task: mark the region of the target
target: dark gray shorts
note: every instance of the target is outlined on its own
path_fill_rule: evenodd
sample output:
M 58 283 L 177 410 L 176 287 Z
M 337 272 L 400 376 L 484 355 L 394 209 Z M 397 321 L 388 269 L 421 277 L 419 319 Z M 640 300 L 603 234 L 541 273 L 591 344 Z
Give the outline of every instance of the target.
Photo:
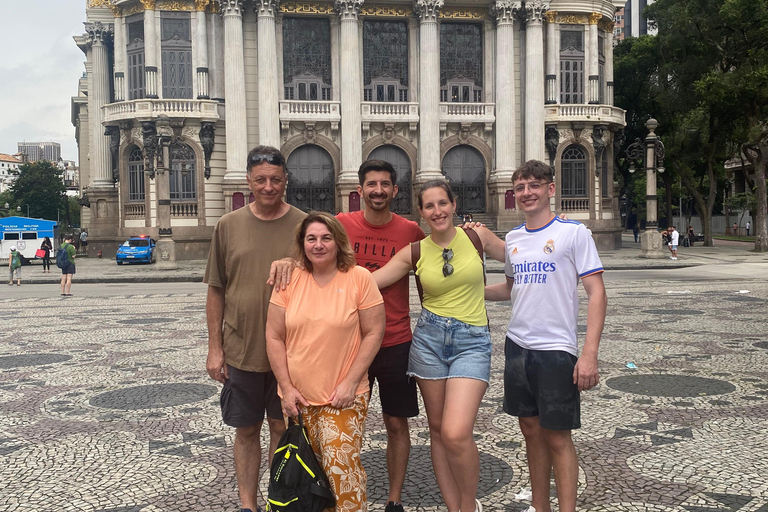
M 72 274 L 73 276 L 76 272 L 76 267 L 74 263 L 68 263 L 66 266 L 61 269 L 62 271 L 62 275 L 67 275 Z
M 577 358 L 566 351 L 541 351 L 524 349 L 507 337 L 505 343 L 504 400 L 503 408 L 506 413 L 520 417 L 539 417 L 539 423 L 542 428 L 553 430 L 571 430 L 580 428 L 580 397 L 577 385 L 573 383 L 573 373 Z
M 264 421 L 265 410 L 268 417 L 274 419 L 283 419 L 280 399 L 277 393 L 277 382 L 272 372 L 248 372 L 227 365 L 229 379 L 225 381 L 221 394 L 220 400 L 223 422 L 227 425 L 233 427 L 247 427 L 256 425 Z

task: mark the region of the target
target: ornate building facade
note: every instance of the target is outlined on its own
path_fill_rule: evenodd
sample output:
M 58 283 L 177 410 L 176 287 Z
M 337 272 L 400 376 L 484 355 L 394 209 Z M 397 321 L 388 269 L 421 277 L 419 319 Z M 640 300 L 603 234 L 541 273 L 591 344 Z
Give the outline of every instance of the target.
M 289 172 L 287 201 L 303 209 L 346 211 L 360 209 L 356 170 L 367 157 L 389 160 L 397 168 L 399 191 L 394 210 L 413 219 L 419 216 L 414 196 L 421 182 L 436 178 L 448 178 L 457 196 L 459 213 L 472 213 L 502 232 L 521 223 L 523 217 L 513 202 L 511 174 L 523 162 L 534 157 L 552 164 L 558 188 L 552 208 L 590 226 L 600 249 L 620 245 L 620 221 L 613 183 L 614 146 L 623 136 L 624 112 L 613 105 L 613 28 L 615 11 L 625 3 L 620 0 L 498 0 L 462 1 L 430 0 L 376 2 L 372 0 L 301 1 L 255 0 L 87 0 L 86 33 L 74 39 L 86 56 L 86 72 L 72 101 L 72 118 L 80 151 L 83 225 L 89 228 L 89 248 L 111 254 L 119 241 L 132 234 L 150 234 L 170 242 L 177 259 L 205 258 L 213 226 L 224 213 L 244 206 L 251 198 L 244 175 L 247 151 L 260 143 L 276 146 L 286 155 Z

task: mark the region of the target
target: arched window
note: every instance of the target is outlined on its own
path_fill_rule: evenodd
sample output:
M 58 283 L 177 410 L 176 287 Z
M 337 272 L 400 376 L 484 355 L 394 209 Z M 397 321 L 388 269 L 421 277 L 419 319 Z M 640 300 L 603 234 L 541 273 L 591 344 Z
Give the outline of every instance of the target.
M 298 148 L 289 155 L 287 162 L 288 173 L 287 196 L 288 203 L 304 211 L 313 210 L 335 213 L 335 176 L 332 158 L 324 149 L 316 145 L 305 145 Z
M 561 159 L 561 197 L 587 197 L 587 160 L 583 149 L 575 145 L 571 145 L 564 150 Z
M 485 178 L 486 170 L 482 154 L 470 145 L 458 145 L 449 150 L 444 157 L 442 164 L 442 172 L 450 181 L 450 185 L 456 198 L 458 214 L 485 212 Z
M 468 103 L 473 102 L 478 103 L 483 101 L 483 42 L 482 25 L 474 23 L 440 23 L 440 102 Z
M 145 95 L 144 42 L 144 28 L 143 13 L 127 17 L 127 45 L 126 45 L 128 64 L 127 68 L 128 76 L 128 100 L 143 99 Z
M 169 173 L 170 193 L 170 199 L 177 202 L 188 201 L 196 201 L 197 198 L 196 193 L 197 186 L 196 173 L 196 163 L 195 154 L 192 148 L 186 144 L 182 143 L 171 144 L 170 151 L 171 168 Z
M 283 55 L 284 95 L 286 100 L 328 101 L 332 99 L 331 60 L 331 32 L 329 18 L 284 17 L 282 22 L 283 42 Z
M 584 34 L 583 27 L 570 26 L 561 28 L 560 41 L 560 101 L 564 104 L 584 104 Z
M 390 102 L 408 101 L 408 27 L 406 22 L 386 20 L 370 20 L 366 19 L 363 23 L 363 77 L 364 101 Z
M 128 162 L 128 201 L 133 202 L 145 202 L 145 197 L 144 159 L 142 152 L 138 147 L 134 146 L 129 155 Z

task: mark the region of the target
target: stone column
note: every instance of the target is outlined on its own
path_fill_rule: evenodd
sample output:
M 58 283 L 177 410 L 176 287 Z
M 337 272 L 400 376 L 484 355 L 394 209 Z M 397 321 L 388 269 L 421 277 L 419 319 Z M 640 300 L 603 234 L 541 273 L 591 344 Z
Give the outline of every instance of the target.
M 340 17 L 340 67 L 341 81 L 340 85 L 341 119 L 341 168 L 338 182 L 343 203 L 347 201 L 348 193 L 357 186 L 357 171 L 362 161 L 362 124 L 360 103 L 362 99 L 360 51 L 358 23 L 359 11 L 363 4 L 363 0 L 336 0 L 335 7 Z
M 588 43 L 589 47 L 587 67 L 587 71 L 589 76 L 588 97 L 588 104 L 599 104 L 600 96 L 599 86 L 600 88 L 599 72 L 598 23 L 602 17 L 602 14 L 593 12 L 590 16 L 589 20 L 588 31 Z
M 145 8 L 144 15 L 144 37 L 145 53 L 144 57 L 145 69 L 145 94 L 146 98 L 158 98 L 158 93 L 157 72 L 158 68 L 157 53 L 157 42 L 160 38 L 156 30 L 155 7 L 155 0 L 141 0 Z
M 545 104 L 555 104 L 559 103 L 559 71 L 560 61 L 559 57 L 560 53 L 559 42 L 559 25 L 556 21 L 557 11 L 547 11 L 545 15 L 547 23 L 547 36 L 546 45 L 547 49 L 546 72 L 546 91 Z
M 208 46 L 206 8 L 209 0 L 196 0 L 196 13 L 195 13 L 197 25 L 196 32 L 196 44 L 195 49 L 197 57 L 196 75 L 197 95 L 198 99 L 210 99 L 209 84 Z
M 614 105 L 614 71 L 613 48 L 613 23 L 610 23 L 607 28 L 604 41 L 605 49 L 605 66 L 604 70 L 606 87 L 604 103 L 608 105 Z
M 277 56 L 275 14 L 280 0 L 257 0 L 255 4 L 258 20 L 258 96 L 259 104 L 258 115 L 259 143 L 280 148 L 280 133 L 277 64 Z
M 514 20 L 521 7 L 521 2 L 509 0 L 497 0 L 492 7 L 492 14 L 497 18 L 496 39 L 496 167 L 494 174 L 498 176 L 506 176 L 510 177 L 516 166 L 515 158 L 516 136 L 515 74 L 514 57 L 515 40 L 514 27 Z
M 91 205 L 89 227 L 89 253 L 94 254 L 101 250 L 108 258 L 115 254 L 115 244 L 120 218 L 118 196 L 112 177 L 112 161 L 110 149 L 110 137 L 105 135 L 103 106 L 110 102 L 110 76 L 111 72 L 107 45 L 112 35 L 112 25 L 106 25 L 99 22 L 85 24 L 90 50 L 90 65 L 88 109 L 89 113 L 89 151 L 90 183 L 86 190 Z
M 542 21 L 544 13 L 548 8 L 549 0 L 528 0 L 525 5 L 526 13 L 526 86 L 525 131 L 525 160 L 535 159 L 544 161 L 544 139 L 545 135 L 544 108 L 545 97 L 544 92 L 544 62 L 543 29 Z
M 420 117 L 419 126 L 419 166 L 415 182 L 422 183 L 431 179 L 442 178 L 440 155 L 439 93 L 440 89 L 440 50 L 439 27 L 438 23 L 439 11 L 444 6 L 444 0 L 418 0 L 415 4 L 415 11 L 420 23 L 419 46 L 419 113 Z
M 226 125 L 225 130 L 227 151 L 225 180 L 245 180 L 245 163 L 248 151 L 247 138 L 243 40 L 243 0 L 225 0 L 220 3 L 220 11 L 224 24 L 225 56 L 224 66 L 225 82 L 225 105 Z
M 125 84 L 125 78 L 127 54 L 124 18 L 116 15 L 114 25 L 114 102 L 120 102 L 125 101 L 126 97 Z
M 92 88 L 89 92 L 89 110 L 91 114 L 91 140 L 90 144 L 91 176 L 93 186 L 97 188 L 114 188 L 112 177 L 111 161 L 109 149 L 109 138 L 105 136 L 103 123 L 104 117 L 102 107 L 110 102 L 110 74 L 108 50 L 107 45 L 111 36 L 111 27 L 98 22 L 85 24 L 91 49 L 93 66 Z
M 157 268 L 168 269 L 176 269 L 175 245 L 171 224 L 171 207 L 169 175 L 171 166 L 170 151 L 170 146 L 173 139 L 173 131 L 170 120 L 166 115 L 162 115 L 157 118 L 156 124 L 158 147 L 158 164 L 156 170 L 155 182 L 157 203 L 156 210 L 156 225 L 158 229 L 158 239 L 156 243 L 157 260 L 156 264 Z

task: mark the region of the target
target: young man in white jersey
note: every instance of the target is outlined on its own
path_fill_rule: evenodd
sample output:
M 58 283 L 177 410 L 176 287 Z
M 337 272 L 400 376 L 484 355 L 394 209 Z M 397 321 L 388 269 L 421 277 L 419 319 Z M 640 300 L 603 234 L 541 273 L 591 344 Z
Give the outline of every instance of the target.
M 677 231 L 675 226 L 670 226 L 667 231 L 668 235 L 668 244 L 671 255 L 670 259 L 677 260 L 677 252 L 679 240 L 679 232 Z
M 508 233 L 505 242 L 505 264 L 506 282 L 486 287 L 486 300 L 512 300 L 512 312 L 505 345 L 504 411 L 518 417 L 525 440 L 532 491 L 532 506 L 529 511 L 550 512 L 550 475 L 553 468 L 560 512 L 575 512 L 578 475 L 577 456 L 570 431 L 580 427 L 580 392 L 595 387 L 599 381 L 597 353 L 605 318 L 607 301 L 602 276 L 603 269 L 591 233 L 582 223 L 558 218 L 551 212 L 550 199 L 556 194 L 550 166 L 532 159 L 515 171 L 513 181 L 516 202 L 524 213 L 526 222 Z M 580 279 L 588 295 L 586 340 L 579 358 L 577 345 L 578 283 Z

